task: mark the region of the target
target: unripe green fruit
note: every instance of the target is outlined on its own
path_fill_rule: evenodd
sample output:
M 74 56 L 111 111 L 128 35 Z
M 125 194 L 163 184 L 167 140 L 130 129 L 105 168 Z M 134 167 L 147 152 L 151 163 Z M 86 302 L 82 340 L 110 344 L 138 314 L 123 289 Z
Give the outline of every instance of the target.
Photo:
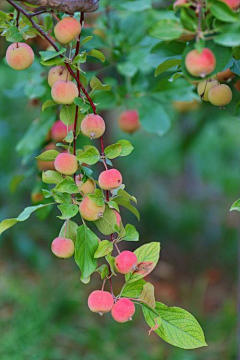
M 96 139 L 101 137 L 104 133 L 105 131 L 105 123 L 102 117 L 98 115 L 92 114 L 90 114 L 85 116 L 81 123 L 81 130 L 84 135 L 92 139 Z
M 134 303 L 130 300 L 126 298 L 122 298 L 118 300 L 113 307 L 111 313 L 114 320 L 120 323 L 124 323 L 132 320 L 132 316 L 134 315 L 135 311 L 135 307 Z
M 190 74 L 196 77 L 204 77 L 209 74 L 213 72 L 216 66 L 216 60 L 215 56 L 211 50 L 207 48 L 203 48 L 202 52 L 197 52 L 199 51 L 195 49 L 190 51 L 186 56 L 185 60 L 185 64 L 186 68 Z
M 60 258 L 67 258 L 71 257 L 74 253 L 74 244 L 72 240 L 67 238 L 59 237 L 58 237 L 54 239 L 51 246 L 52 251 L 54 255 Z
M 94 181 L 91 179 L 87 179 L 84 183 L 82 180 L 82 175 L 78 175 L 77 177 L 76 175 L 76 185 L 77 185 L 80 192 L 85 195 L 94 193 L 95 189 L 96 189 L 96 185 Z
M 222 106 L 226 105 L 230 103 L 232 99 L 232 93 L 231 89 L 228 85 L 224 84 L 220 84 L 213 87 L 209 90 L 208 95 L 209 100 L 211 103 L 212 104 L 216 106 Z
M 109 169 L 111 170 L 106 170 L 101 173 L 100 174 L 98 179 L 99 185 L 103 190 L 112 190 L 118 188 L 122 183 L 122 176 L 120 172 L 118 170 L 114 169 Z
M 54 101 L 58 104 L 62 104 L 69 105 L 73 104 L 75 98 L 78 97 L 78 89 L 75 83 L 71 81 L 64 81 L 60 80 L 56 82 L 55 82 L 53 86 L 52 87 L 51 94 Z
M 208 97 L 208 93 L 210 89 L 214 86 L 218 85 L 219 83 L 218 81 L 213 79 L 214 80 L 204 80 L 200 82 L 199 83 L 197 87 L 197 91 L 199 96 L 200 96 L 202 100 L 207 101 L 209 101 Z
M 89 309 L 93 312 L 98 313 L 101 315 L 110 311 L 111 311 L 112 308 L 114 304 L 114 300 L 113 297 L 110 292 L 105 291 L 101 290 L 96 290 L 91 293 L 88 298 L 88 305 Z
M 136 255 L 132 252 L 127 250 L 123 251 L 115 258 L 115 266 L 118 272 L 122 274 L 127 274 L 135 270 L 137 266 L 137 262 L 138 262 Z
M 60 173 L 66 175 L 73 175 L 78 169 L 78 162 L 76 156 L 73 155 L 68 153 L 62 153 L 58 155 L 57 156 L 54 162 L 55 169 Z
M 65 81 L 71 81 L 72 79 L 72 77 L 68 71 L 68 70 L 66 67 L 62 66 L 58 66 L 51 68 L 48 74 L 48 83 L 51 88 L 54 84 L 56 82 L 60 80 Z
M 14 43 L 9 46 L 6 53 L 6 60 L 9 66 L 14 69 L 17 70 L 23 70 L 29 68 L 32 64 L 34 60 L 34 53 L 30 46 L 28 45 L 29 44 L 17 42 L 19 43 Z
M 87 197 L 85 197 L 82 201 L 79 207 L 79 211 L 83 219 L 87 220 L 88 221 L 95 221 L 99 219 L 103 216 L 105 209 L 105 205 L 101 206 L 98 206 L 91 198 Z
M 75 18 L 71 17 L 66 17 L 64 18 L 58 22 L 54 29 L 54 33 L 56 38 L 59 42 L 63 44 L 67 44 L 71 42 L 79 36 L 81 32 L 81 26 L 79 22 Z

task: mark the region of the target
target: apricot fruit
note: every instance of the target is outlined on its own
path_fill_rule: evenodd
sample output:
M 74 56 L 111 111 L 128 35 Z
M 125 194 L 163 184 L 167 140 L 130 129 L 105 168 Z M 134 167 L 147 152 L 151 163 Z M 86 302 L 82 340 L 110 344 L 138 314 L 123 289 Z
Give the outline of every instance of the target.
M 118 211 L 114 210 L 113 210 L 115 214 L 116 218 L 116 222 L 118 227 L 120 227 L 121 223 L 122 220 L 120 215 Z
M 48 74 L 48 83 L 51 88 L 54 84 L 56 82 L 60 80 L 65 81 L 71 81 L 72 79 L 72 77 L 69 72 L 65 66 L 58 66 L 51 68 Z
M 138 262 L 136 255 L 132 252 L 127 250 L 123 251 L 115 258 L 115 266 L 118 272 L 122 274 L 127 274 L 135 270 L 137 266 L 137 262 Z
M 54 165 L 56 170 L 60 173 L 66 175 L 72 175 L 77 172 L 78 166 L 78 162 L 76 156 L 73 155 L 68 153 L 61 153 L 55 158 Z
M 84 183 L 82 180 L 83 176 L 81 175 L 77 175 L 75 180 L 76 184 L 77 185 L 80 192 L 81 193 L 85 195 L 94 193 L 95 189 L 96 189 L 96 185 L 94 181 L 93 180 L 88 178 Z
M 53 86 L 52 87 L 51 94 L 54 101 L 58 104 L 62 104 L 69 105 L 73 104 L 75 98 L 78 97 L 79 92 L 77 87 L 75 83 L 71 81 L 64 81 L 60 80 L 56 82 L 55 82 Z
M 202 100 L 207 101 L 209 101 L 208 97 L 208 93 L 210 89 L 214 86 L 218 85 L 219 83 L 218 81 L 214 79 L 209 79 L 211 80 L 206 80 L 200 81 L 197 87 L 197 91 L 199 96 L 200 96 Z
M 216 79 L 220 82 L 228 82 L 232 80 L 235 76 L 235 74 L 229 69 L 227 69 L 223 71 L 216 74 Z
M 81 26 L 79 22 L 75 18 L 71 17 L 66 17 L 64 18 L 58 22 L 54 29 L 54 33 L 56 38 L 59 42 L 63 44 L 67 44 L 71 42 L 79 36 L 81 32 Z
M 231 88 L 228 85 L 224 84 L 219 84 L 221 85 L 217 85 L 211 88 L 208 93 L 208 96 L 210 103 L 216 106 L 221 106 L 219 107 L 226 105 L 230 103 L 232 99 L 232 92 Z
M 109 169 L 111 170 L 106 170 L 100 173 L 98 180 L 99 184 L 100 187 L 104 190 L 112 190 L 118 188 L 122 183 L 122 176 L 120 172 L 118 170 L 114 169 Z
M 88 305 L 89 309 L 93 312 L 98 313 L 101 315 L 110 311 L 111 311 L 112 308 L 114 304 L 114 300 L 113 297 L 110 292 L 105 291 L 101 290 L 95 290 L 89 295 L 88 300 Z
M 61 142 L 67 136 L 68 132 L 69 131 L 73 130 L 74 126 L 73 124 L 72 124 L 67 127 L 61 120 L 57 120 L 53 125 L 51 129 L 50 135 L 52 139 L 53 140 L 57 142 Z
M 120 114 L 118 121 L 119 128 L 124 132 L 129 133 L 133 133 L 139 129 L 140 127 L 139 116 L 137 111 L 135 110 L 128 110 Z
M 34 53 L 30 46 L 28 44 L 19 42 L 18 43 L 14 43 L 9 46 L 6 53 L 6 60 L 9 66 L 14 69 L 17 70 L 23 70 L 29 68 L 32 64 L 34 60 Z
M 225 3 L 233 10 L 237 10 L 240 6 L 240 0 L 220 0 Z
M 135 312 L 135 307 L 134 303 L 130 300 L 126 298 L 121 298 L 115 303 L 112 309 L 111 313 L 114 320 L 120 323 L 124 323 L 132 320 L 132 318 Z
M 82 201 L 79 207 L 79 211 L 82 218 L 88 221 L 95 221 L 99 219 L 103 216 L 105 209 L 105 205 L 101 206 L 98 206 L 91 198 L 87 197 L 85 197 Z
M 71 239 L 60 237 L 58 237 L 54 239 L 51 246 L 51 249 L 54 255 L 60 258 L 67 258 L 71 257 L 74 253 L 75 247 L 74 248 L 74 243 Z
M 92 139 L 96 139 L 101 137 L 104 134 L 105 130 L 105 122 L 101 116 L 93 114 L 89 114 L 85 116 L 81 123 L 81 130 L 84 135 Z
M 185 60 L 185 64 L 186 68 L 190 74 L 196 77 L 204 77 L 209 74 L 213 72 L 216 66 L 216 59 L 214 54 L 210 49 L 206 48 L 204 48 L 201 53 L 195 49 L 190 51 L 186 56 Z

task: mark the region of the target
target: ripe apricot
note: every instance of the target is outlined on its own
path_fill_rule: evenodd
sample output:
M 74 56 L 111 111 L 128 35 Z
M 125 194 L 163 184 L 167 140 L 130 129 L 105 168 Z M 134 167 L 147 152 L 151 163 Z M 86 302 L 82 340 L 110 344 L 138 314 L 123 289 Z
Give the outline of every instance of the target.
M 74 253 L 75 248 L 74 245 L 73 241 L 71 239 L 60 237 L 58 237 L 54 239 L 51 246 L 51 249 L 54 255 L 60 258 L 67 258 L 71 257 Z
M 140 128 L 139 116 L 137 111 L 135 110 L 128 110 L 120 114 L 118 121 L 119 128 L 124 132 L 128 133 L 132 133 L 136 131 Z
M 111 313 L 114 320 L 120 323 L 124 323 L 132 320 L 132 316 L 134 315 L 135 311 L 135 307 L 134 303 L 130 300 L 126 298 L 121 298 L 115 303 L 112 309 Z
M 111 170 L 106 170 L 100 173 L 98 180 L 99 184 L 100 187 L 104 190 L 112 190 L 118 188 L 122 183 L 122 176 L 120 172 L 118 170 L 114 169 L 109 169 Z
M 54 84 L 56 82 L 60 80 L 65 81 L 70 81 L 72 80 L 72 76 L 71 75 L 68 71 L 66 67 L 62 66 L 58 66 L 51 68 L 48 74 L 48 83 L 51 88 Z
M 216 74 L 216 79 L 220 82 L 228 82 L 235 77 L 235 74 L 229 69 L 227 69 L 223 71 Z
M 78 162 L 76 156 L 73 155 L 68 153 L 62 153 L 56 156 L 54 163 L 55 169 L 60 173 L 66 175 L 72 175 L 77 171 L 78 167 Z
M 17 70 L 23 70 L 29 68 L 32 64 L 34 60 L 34 53 L 30 46 L 28 44 L 19 42 L 18 43 L 14 43 L 9 46 L 6 53 L 6 60 L 9 66 L 14 69 Z
M 111 311 L 112 308 L 114 304 L 114 300 L 113 297 L 110 292 L 105 291 L 101 290 L 95 290 L 89 295 L 88 300 L 88 305 L 89 309 L 93 312 L 98 313 L 101 315 L 110 311 Z
M 138 262 L 136 255 L 133 252 L 126 250 L 124 251 L 122 251 L 115 259 L 115 266 L 118 272 L 122 274 L 127 274 L 135 270 Z
M 75 18 L 71 17 L 66 17 L 64 18 L 58 22 L 54 29 L 54 33 L 56 38 L 59 42 L 63 44 L 67 44 L 71 42 L 79 36 L 81 32 L 81 26 L 79 22 Z
M 105 122 L 101 116 L 93 114 L 89 114 L 85 116 L 81 123 L 81 130 L 84 135 L 92 139 L 96 139 L 101 137 L 104 134 L 105 130 Z
M 209 79 L 211 80 L 204 80 L 200 82 L 199 83 L 197 87 L 197 91 L 199 96 L 200 96 L 202 100 L 207 101 L 209 101 L 208 97 L 208 93 L 210 89 L 214 86 L 218 85 L 219 83 L 218 81 L 214 79 Z
M 91 198 L 87 197 L 85 197 L 82 201 L 79 207 L 79 211 L 83 219 L 90 221 L 95 221 L 99 219 L 103 216 L 105 209 L 105 205 L 101 206 L 98 206 Z
M 57 120 L 53 125 L 51 129 L 51 137 L 54 141 L 59 142 L 63 141 L 63 140 L 67 135 L 68 131 L 74 130 L 73 129 L 74 125 L 72 124 L 67 127 L 61 120 Z
M 71 81 L 64 81 L 60 80 L 56 82 L 55 82 L 52 88 L 51 93 L 53 99 L 56 103 L 60 104 L 64 104 L 68 105 L 73 104 L 75 98 L 78 97 L 79 92 L 77 87 L 75 83 Z
M 76 178 L 76 185 L 77 185 L 80 192 L 85 195 L 94 193 L 95 189 L 96 189 L 96 185 L 94 181 L 93 180 L 88 178 L 84 183 L 82 180 L 83 176 L 81 175 L 77 175 Z
M 230 103 L 232 99 L 232 93 L 231 89 L 228 85 L 224 84 L 220 84 L 213 87 L 209 90 L 208 95 L 209 100 L 211 103 L 212 104 L 216 106 L 221 106 L 219 107 L 226 105 Z
M 201 53 L 195 49 L 190 51 L 187 55 L 185 59 L 185 64 L 186 68 L 190 74 L 196 77 L 204 77 L 209 74 L 213 72 L 216 66 L 216 59 L 214 54 L 210 49 L 206 48 L 204 48 Z

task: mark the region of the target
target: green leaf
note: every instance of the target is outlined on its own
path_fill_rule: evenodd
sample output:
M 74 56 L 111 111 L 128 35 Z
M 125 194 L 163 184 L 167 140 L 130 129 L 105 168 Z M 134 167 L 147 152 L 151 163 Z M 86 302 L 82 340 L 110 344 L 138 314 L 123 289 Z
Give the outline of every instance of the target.
M 109 254 L 109 255 L 106 256 L 106 260 L 110 266 L 112 274 L 115 275 L 116 275 L 115 259 L 115 257 L 114 257 Z
M 52 195 L 54 199 L 57 203 L 64 204 L 70 204 L 71 202 L 71 195 L 67 193 L 62 193 L 55 190 L 55 189 L 56 188 L 52 189 Z
M 79 193 L 79 190 L 76 184 L 75 183 L 74 179 L 71 177 L 67 176 L 66 178 L 59 183 L 57 185 L 55 188 L 57 191 L 64 193 L 74 194 Z
M 83 53 L 79 54 L 74 58 L 73 63 L 73 64 L 80 63 L 78 64 L 85 63 L 87 59 L 87 55 L 85 51 Z
M 60 204 L 62 205 L 58 205 L 58 209 L 61 211 L 62 215 L 57 217 L 63 220 L 67 220 L 73 217 L 78 214 L 79 209 L 77 205 L 73 204 Z
M 122 147 L 120 143 L 116 143 L 118 144 L 113 144 L 107 147 L 106 146 L 105 153 L 106 158 L 113 159 L 119 156 L 120 156 L 120 155 L 122 151 Z
M 102 240 L 99 245 L 97 250 L 94 255 L 94 258 L 99 258 L 103 257 L 107 255 L 113 251 L 113 243 L 107 240 Z
M 221 1 L 213 0 L 215 1 L 208 2 L 209 7 L 211 12 L 217 19 L 222 21 L 225 22 L 236 22 L 238 19 L 238 15 L 231 10 L 229 6 L 225 3 Z
M 107 203 L 109 207 L 109 208 L 113 209 L 119 212 L 119 208 L 117 204 L 115 204 L 117 203 L 112 200 L 111 200 Z
M 153 265 L 152 269 L 155 267 L 159 259 L 160 253 L 160 243 L 158 242 L 153 242 L 144 245 L 135 250 L 134 252 L 137 257 L 138 261 L 138 263 L 152 263 Z M 125 278 L 127 283 L 131 283 L 136 281 L 144 277 L 146 275 L 143 273 L 137 273 L 133 272 L 131 273 L 126 275 Z
M 105 58 L 104 54 L 101 51 L 93 49 L 91 50 L 86 54 L 89 56 L 91 56 L 100 60 L 102 63 L 105 62 Z
M 23 40 L 23 38 L 17 27 L 15 25 L 11 25 L 7 30 L 5 33 L 6 39 L 6 41 L 11 42 L 19 42 Z
M 139 299 L 140 299 L 147 304 L 152 308 L 154 309 L 156 305 L 156 303 L 154 293 L 154 287 L 151 283 L 147 282 L 143 287 L 142 293 L 140 295 Z
M 103 280 L 107 278 L 109 275 L 109 270 L 107 265 L 105 264 L 102 265 L 96 270 L 101 276 L 102 281 Z
M 78 224 L 70 220 L 66 220 L 68 221 L 65 221 L 60 231 L 59 236 L 60 237 L 68 238 L 75 242 L 76 242 L 77 234 Z
M 41 57 L 41 60 L 44 61 L 44 62 L 59 56 L 60 55 L 66 52 L 66 48 L 61 48 L 58 52 L 54 51 L 40 51 L 39 53 Z
M 240 211 L 240 199 L 238 199 L 238 200 L 234 202 L 230 209 L 230 211 L 231 211 L 235 210 Z
M 16 218 L 8 219 L 3 220 L 0 224 L 0 235 L 5 231 L 15 225 L 16 223 L 21 222 L 22 222 L 28 219 L 32 213 L 47 206 L 52 205 L 54 204 L 52 203 L 48 203 L 50 204 L 42 204 L 25 208 L 23 212 Z
M 94 222 L 100 232 L 105 235 L 109 235 L 115 232 L 114 227 L 117 223 L 116 220 L 116 216 L 113 210 L 109 209 L 109 208 L 107 205 L 102 218 Z
M 106 91 L 110 91 L 111 89 L 111 85 L 107 84 L 102 84 L 100 80 L 97 77 L 93 76 L 90 81 L 90 86 L 94 92 L 96 90 Z
M 88 194 L 88 197 L 98 206 L 103 206 L 105 202 L 103 192 L 99 189 L 95 189 L 94 193 L 92 194 Z
M 44 102 L 42 106 L 42 111 L 43 111 L 50 107 L 57 106 L 57 104 L 52 100 L 48 100 Z
M 120 144 L 122 147 L 121 153 L 120 156 L 127 156 L 132 152 L 134 148 L 130 142 L 131 141 L 125 140 L 120 140 L 116 142 L 118 143 L 116 144 Z
M 56 150 L 47 150 L 36 157 L 37 160 L 46 161 L 54 161 L 59 154 L 60 153 Z
M 152 37 L 163 40 L 172 40 L 177 39 L 183 34 L 184 30 L 182 26 L 179 21 L 175 20 L 168 19 L 164 19 L 159 21 L 151 28 L 149 32 Z
M 73 132 L 74 131 L 69 131 L 67 135 L 67 136 L 62 140 L 69 143 L 72 143 L 74 139 Z
M 78 150 L 77 153 L 77 158 L 79 162 L 85 163 L 89 165 L 92 165 L 98 162 L 100 158 L 100 154 L 97 148 L 93 146 L 89 145 L 90 146 L 84 146 L 84 150 Z
M 92 40 L 93 36 L 88 36 L 84 38 L 81 42 L 81 46 L 82 46 L 88 42 Z
M 145 280 L 141 279 L 137 281 L 136 282 L 124 285 L 124 287 L 121 295 L 123 296 L 121 297 L 135 298 L 139 298 L 140 294 L 142 293 L 143 287 L 146 283 Z
M 129 1 L 121 3 L 120 2 L 120 7 L 130 12 L 141 12 L 145 10 L 151 9 L 152 8 L 152 4 L 150 0 L 137 0 L 133 1 Z
M 136 200 L 135 198 L 128 194 L 125 190 L 119 189 L 117 195 L 117 197 L 113 199 L 117 204 L 122 206 L 126 208 L 130 211 L 136 216 L 139 221 L 140 219 L 140 215 L 138 211 L 131 203 L 131 201 L 137 202 L 134 200 Z
M 95 270 L 97 266 L 97 262 L 94 258 L 94 255 L 98 247 L 99 242 L 98 241 L 98 237 L 84 224 L 78 228 L 77 233 L 77 239 L 75 245 L 75 262 L 79 267 L 81 271 L 81 277 L 84 279 L 89 277 Z
M 124 76 L 132 78 L 137 72 L 138 70 L 137 66 L 130 62 L 124 62 L 126 63 L 121 63 L 117 64 L 117 68 L 120 74 Z
M 125 228 L 125 235 L 122 240 L 129 241 L 139 241 L 139 234 L 134 226 L 130 224 L 127 224 Z
M 158 65 L 158 66 L 155 71 L 154 76 L 156 77 L 164 72 L 169 69 L 173 67 L 175 67 L 181 64 L 181 60 L 177 59 L 171 59 L 164 61 L 162 64 Z
M 240 39 L 239 35 L 240 31 L 240 22 L 239 22 L 237 23 L 236 23 L 219 26 L 218 29 L 220 33 L 216 37 L 215 35 L 214 41 L 215 43 L 228 47 L 232 47 L 239 46 L 240 44 Z
M 73 104 L 69 106 L 63 106 L 60 112 L 60 120 L 67 126 L 73 124 L 75 119 L 76 106 L 77 105 Z
M 42 174 L 42 180 L 44 183 L 51 184 L 56 184 L 60 183 L 63 179 L 62 175 L 55 171 L 49 170 L 48 171 L 44 171 Z
M 155 330 L 156 334 L 162 338 L 166 342 L 174 346 L 185 349 L 193 349 L 202 347 L 207 345 L 205 341 L 203 330 L 195 318 L 187 311 L 177 307 L 168 307 L 160 302 L 156 302 L 156 306 L 154 311 L 150 309 L 145 306 L 142 307 L 144 317 L 148 325 L 152 328 L 156 326 L 156 319 L 158 319 L 157 324 L 160 322 L 159 327 Z

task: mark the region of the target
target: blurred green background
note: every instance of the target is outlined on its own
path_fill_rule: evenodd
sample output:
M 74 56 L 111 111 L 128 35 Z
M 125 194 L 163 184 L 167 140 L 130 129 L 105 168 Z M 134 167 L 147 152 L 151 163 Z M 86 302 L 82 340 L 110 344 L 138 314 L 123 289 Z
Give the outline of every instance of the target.
M 131 324 L 114 324 L 109 314 L 103 317 L 90 313 L 87 307 L 87 298 L 91 290 L 99 287 L 98 277 L 94 275 L 90 286 L 81 284 L 79 270 L 72 259 L 66 261 L 55 258 L 50 251 L 50 243 L 57 236 L 62 222 L 56 218 L 57 212 L 53 211 L 47 220 L 42 221 L 34 214 L 29 221 L 17 225 L 1 236 L 0 269 L 0 360 L 7 360 L 97 360 L 124 360 L 128 359 L 149 360 L 237 360 L 237 321 L 238 243 L 239 214 L 235 212 L 229 213 L 230 206 L 239 197 L 240 161 L 239 139 L 240 135 L 240 122 L 226 111 L 218 109 L 203 103 L 198 110 L 182 114 L 173 113 L 171 130 L 163 137 L 146 133 L 143 129 L 131 136 L 124 134 L 118 129 L 117 121 L 118 111 L 104 112 L 108 127 L 106 140 L 107 145 L 121 138 L 130 139 L 135 149 L 131 156 L 115 161 L 115 166 L 121 170 L 129 193 L 138 198 L 141 222 L 137 223 L 132 215 L 123 211 L 122 216 L 125 225 L 129 221 L 136 226 L 141 236 L 141 243 L 161 241 L 161 261 L 149 278 L 155 286 L 157 299 L 168 305 L 181 306 L 194 314 L 204 329 L 209 347 L 192 351 L 181 350 L 166 344 L 154 334 L 148 335 L 148 329 L 139 310 Z M 32 70 L 26 70 L 20 73 L 12 71 L 3 60 L 0 65 L 0 179 L 0 220 L 16 216 L 31 203 L 30 194 L 37 181 L 37 172 L 34 163 L 35 152 L 24 163 L 16 150 L 16 145 L 23 137 L 32 121 L 38 117 L 40 109 L 36 101 L 28 101 L 23 92 L 23 86 L 28 81 Z M 116 287 L 121 286 L 121 279 Z

